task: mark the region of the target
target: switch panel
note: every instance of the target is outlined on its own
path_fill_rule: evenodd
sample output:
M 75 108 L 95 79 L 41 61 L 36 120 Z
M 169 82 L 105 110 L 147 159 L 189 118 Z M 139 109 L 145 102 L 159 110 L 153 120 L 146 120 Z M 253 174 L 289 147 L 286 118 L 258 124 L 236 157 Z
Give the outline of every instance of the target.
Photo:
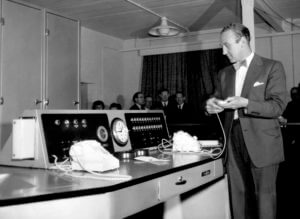
M 49 168 L 55 165 L 55 161 L 60 162 L 64 161 L 69 158 L 69 150 L 74 143 L 85 140 L 96 140 L 107 150 L 112 154 L 122 152 L 134 152 L 138 149 L 157 147 L 162 141 L 162 139 L 169 139 L 169 136 L 164 114 L 162 110 L 153 110 L 149 111 L 143 110 L 50 110 L 25 110 L 19 119 L 31 118 L 33 122 L 29 130 L 25 130 L 30 126 L 21 126 L 20 133 L 32 133 L 36 136 L 26 135 L 22 136 L 16 133 L 14 142 L 26 142 L 26 140 L 36 139 L 33 146 L 32 151 L 34 151 L 34 158 L 28 159 L 22 155 L 18 160 L 12 158 L 12 146 L 10 145 L 0 149 L 0 164 L 29 167 L 45 168 Z
M 168 132 L 166 124 L 163 113 L 153 113 L 125 113 L 125 117 L 127 125 L 129 130 L 129 135 L 131 140 L 131 144 L 133 149 L 138 149 L 150 147 L 155 147 L 162 143 L 162 139 L 169 140 Z

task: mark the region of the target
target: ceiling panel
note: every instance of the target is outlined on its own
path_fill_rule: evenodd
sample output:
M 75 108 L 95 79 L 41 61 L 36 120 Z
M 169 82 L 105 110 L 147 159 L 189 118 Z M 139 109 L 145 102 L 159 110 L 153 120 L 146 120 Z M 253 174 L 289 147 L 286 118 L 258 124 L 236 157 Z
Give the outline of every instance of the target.
M 82 25 L 97 31 L 122 39 L 142 38 L 150 36 L 147 33 L 150 28 L 159 24 L 161 18 L 125 0 L 22 0 L 33 4 L 41 6 L 81 21 Z M 145 8 L 149 9 L 162 16 L 164 16 L 184 27 L 188 27 L 191 32 L 217 28 L 219 28 L 231 22 L 235 22 L 240 20 L 241 13 L 240 6 L 240 1 L 236 0 L 128 0 L 134 2 Z M 269 19 L 262 19 L 265 15 L 279 23 L 282 19 L 291 18 L 300 18 L 300 0 L 255 0 L 255 7 L 261 12 L 259 17 L 258 15 L 254 21 L 261 22 Z

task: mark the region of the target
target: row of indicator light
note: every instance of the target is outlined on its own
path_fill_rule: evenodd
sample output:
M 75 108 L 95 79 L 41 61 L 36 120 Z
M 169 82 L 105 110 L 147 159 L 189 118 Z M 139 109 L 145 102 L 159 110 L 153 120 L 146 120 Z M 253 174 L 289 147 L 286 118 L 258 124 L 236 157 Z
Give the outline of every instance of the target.
M 79 123 L 78 119 L 73 119 L 73 121 L 71 121 L 67 119 L 66 119 L 62 121 L 58 119 L 57 118 L 54 122 L 55 125 L 60 126 L 62 123 L 63 125 L 63 126 L 67 128 L 71 126 L 71 123 L 73 127 L 77 128 L 79 127 Z M 82 127 L 85 128 L 87 127 L 87 123 L 86 119 L 82 119 L 81 122 L 80 121 Z
M 137 122 L 156 122 L 161 120 L 161 118 L 159 117 L 137 117 L 135 118 L 131 118 L 130 120 L 132 123 Z
M 133 126 L 132 129 L 133 131 L 137 131 L 152 130 L 160 130 L 164 127 L 160 124 L 158 125 L 149 125 L 137 126 Z

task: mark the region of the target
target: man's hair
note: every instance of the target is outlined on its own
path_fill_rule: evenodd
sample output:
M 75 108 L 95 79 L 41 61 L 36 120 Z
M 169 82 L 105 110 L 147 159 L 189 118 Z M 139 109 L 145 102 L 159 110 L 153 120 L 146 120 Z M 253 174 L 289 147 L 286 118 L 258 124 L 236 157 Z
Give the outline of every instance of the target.
M 122 108 L 121 104 L 117 103 L 111 103 L 110 107 L 109 108 L 109 109 L 114 108 L 118 109 L 122 109 Z
M 140 92 L 142 91 L 137 91 L 139 92 L 134 93 L 132 100 L 135 104 L 136 103 L 135 99 L 138 98 L 139 95 L 144 93 Z
M 97 100 L 93 102 L 92 105 L 92 109 L 97 109 L 97 106 L 100 105 L 101 105 L 104 110 L 105 106 L 104 102 L 100 100 Z
M 182 94 L 182 96 L 185 96 L 184 92 L 180 90 L 179 90 L 177 91 L 176 91 L 175 95 L 180 94 Z
M 250 42 L 250 38 L 251 40 L 250 33 L 249 29 L 245 26 L 241 24 L 237 23 L 230 23 L 230 24 L 222 28 L 224 29 L 221 30 L 221 34 L 229 30 L 233 31 L 235 34 L 238 42 L 242 37 L 245 37 L 249 44 Z

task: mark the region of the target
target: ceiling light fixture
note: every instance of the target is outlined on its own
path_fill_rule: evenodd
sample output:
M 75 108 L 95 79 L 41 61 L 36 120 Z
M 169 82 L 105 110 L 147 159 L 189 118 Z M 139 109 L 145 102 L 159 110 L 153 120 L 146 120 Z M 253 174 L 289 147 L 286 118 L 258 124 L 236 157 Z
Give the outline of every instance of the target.
M 179 34 L 180 32 L 180 30 L 176 27 L 168 25 L 166 17 L 161 17 L 161 24 L 152 28 L 148 31 L 149 35 L 154 36 L 175 36 Z
M 185 32 L 189 32 L 188 28 L 185 27 L 171 20 L 164 16 L 160 15 L 157 13 L 135 2 L 131 0 L 125 0 L 128 2 L 138 7 L 147 11 L 148 12 L 161 18 L 161 24 L 152 28 L 148 31 L 148 34 L 152 36 L 164 37 L 169 36 L 175 36 L 179 34 L 179 33 L 183 31 Z M 173 24 L 176 26 L 172 26 L 168 24 L 168 21 Z M 177 28 L 180 27 L 181 29 Z

